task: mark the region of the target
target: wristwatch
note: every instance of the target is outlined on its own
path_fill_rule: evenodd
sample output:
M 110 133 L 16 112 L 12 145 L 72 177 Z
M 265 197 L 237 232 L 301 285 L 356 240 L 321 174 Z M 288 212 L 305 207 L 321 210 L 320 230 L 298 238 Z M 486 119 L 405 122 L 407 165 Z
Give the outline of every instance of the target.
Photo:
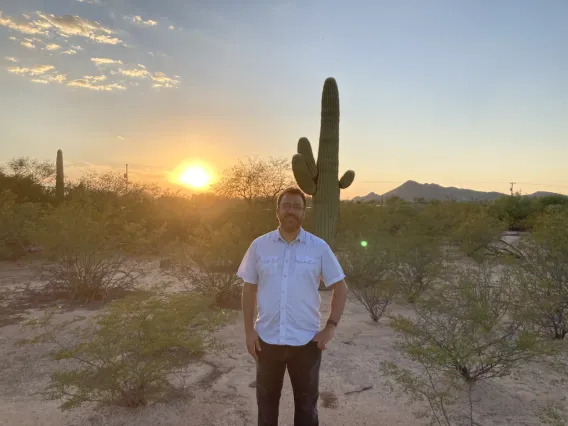
M 330 324 L 335 326 L 336 328 L 338 324 L 336 321 L 329 319 L 327 321 L 327 325 L 329 325 Z

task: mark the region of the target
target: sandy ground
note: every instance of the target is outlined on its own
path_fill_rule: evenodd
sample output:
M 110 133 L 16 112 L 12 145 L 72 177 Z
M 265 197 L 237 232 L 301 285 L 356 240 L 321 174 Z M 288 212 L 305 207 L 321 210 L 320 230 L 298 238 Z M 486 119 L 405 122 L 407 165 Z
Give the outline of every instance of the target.
M 60 412 L 57 401 L 43 401 L 35 394 L 48 384 L 50 374 L 57 366 L 57 362 L 49 359 L 49 349 L 44 346 L 18 347 L 14 345 L 16 340 L 28 336 L 17 317 L 0 324 L 0 425 L 12 426 L 73 425 L 110 426 L 183 425 L 208 426 L 251 426 L 256 424 L 256 403 L 254 385 L 255 367 L 252 359 L 245 350 L 242 317 L 239 313 L 233 322 L 225 326 L 218 335 L 227 346 L 220 357 L 208 359 L 215 367 L 206 364 L 194 366 L 187 382 L 191 396 L 141 409 L 113 408 L 96 411 L 91 407 L 85 407 L 68 412 Z M 323 356 L 321 371 L 320 425 L 416 425 L 423 424 L 413 416 L 413 409 L 425 408 L 418 404 L 410 404 L 407 398 L 391 392 L 380 370 L 380 362 L 384 360 L 404 362 L 393 346 L 396 337 L 383 318 L 378 325 L 373 323 L 364 309 L 352 301 L 348 301 L 341 324 Z M 568 395 L 568 389 L 560 389 L 552 384 L 557 374 L 543 365 L 531 364 L 517 371 L 511 377 L 489 381 L 479 386 L 474 394 L 476 420 L 483 425 L 541 425 L 535 413 L 536 408 L 550 399 L 558 400 Z M 0 262 L 0 302 L 4 290 L 31 279 L 27 266 Z M 280 425 L 293 425 L 293 398 L 290 383 L 286 376 L 280 411 Z M 322 292 L 322 314 L 325 319 L 329 310 L 330 292 Z M 67 316 L 81 315 L 90 316 L 94 311 L 78 310 L 61 314 Z M 392 306 L 389 313 L 406 313 L 405 308 Z M 26 317 L 37 316 L 42 312 L 33 309 L 28 311 Z M 336 399 L 332 407 L 325 407 L 324 400 Z M 370 386 L 368 390 L 346 394 Z

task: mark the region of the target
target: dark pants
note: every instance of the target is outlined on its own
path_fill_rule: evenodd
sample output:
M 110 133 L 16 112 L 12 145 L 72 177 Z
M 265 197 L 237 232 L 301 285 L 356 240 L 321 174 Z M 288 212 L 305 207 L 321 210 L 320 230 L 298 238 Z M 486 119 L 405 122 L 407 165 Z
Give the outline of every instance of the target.
M 303 346 L 272 345 L 261 340 L 261 351 L 257 351 L 258 356 L 256 389 L 258 410 L 258 426 L 278 426 L 279 405 L 285 372 L 287 367 L 293 391 L 295 405 L 294 426 L 319 426 L 317 406 L 319 395 L 319 375 L 322 351 L 317 347 L 317 343 L 312 341 Z

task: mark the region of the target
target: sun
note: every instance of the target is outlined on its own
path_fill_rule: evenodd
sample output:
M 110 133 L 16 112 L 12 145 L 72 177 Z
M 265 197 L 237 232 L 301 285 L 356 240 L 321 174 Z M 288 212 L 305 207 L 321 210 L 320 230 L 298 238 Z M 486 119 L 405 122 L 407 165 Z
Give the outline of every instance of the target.
M 175 172 L 173 173 L 174 181 L 180 184 L 196 189 L 206 189 L 213 181 L 213 174 L 207 166 L 203 164 L 192 164 L 184 163 L 177 167 Z

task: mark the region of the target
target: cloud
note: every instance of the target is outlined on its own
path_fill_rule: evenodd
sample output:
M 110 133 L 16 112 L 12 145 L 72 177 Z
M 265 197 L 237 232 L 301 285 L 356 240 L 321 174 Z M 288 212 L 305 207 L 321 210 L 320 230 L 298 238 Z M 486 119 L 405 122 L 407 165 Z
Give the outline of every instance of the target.
M 119 69 L 119 73 L 128 77 L 137 78 L 145 78 L 151 75 L 150 74 L 146 69 Z
M 120 74 L 127 77 L 143 79 L 150 79 L 156 82 L 152 87 L 157 88 L 161 87 L 168 88 L 173 88 L 179 84 L 179 80 L 177 80 L 167 76 L 165 73 L 161 72 L 152 73 L 147 70 L 145 66 L 138 64 L 139 68 L 127 69 L 119 68 L 118 71 L 111 71 L 111 75 Z
M 47 84 L 52 83 L 58 83 L 60 84 L 64 83 L 67 79 L 66 75 L 62 74 L 50 74 L 52 75 L 46 74 L 48 75 L 44 75 L 39 78 L 34 79 L 30 80 L 35 83 Z
M 111 30 L 94 21 L 90 21 L 79 16 L 65 15 L 60 17 L 50 14 L 45 14 L 37 12 L 38 16 L 42 19 L 41 25 L 49 24 L 49 28 L 64 36 L 82 36 L 98 43 L 115 45 L 123 42 L 117 37 L 112 37 L 115 33 Z
M 96 4 L 100 4 L 100 1 L 98 0 L 75 0 L 81 3 Z
M 72 49 L 79 51 L 85 50 L 81 47 L 82 46 L 77 45 L 71 45 Z
M 26 41 L 21 42 L 21 45 L 27 48 L 31 49 L 35 49 L 37 47 L 31 42 L 26 40 Z
M 121 140 L 125 140 L 125 138 L 121 136 L 117 136 L 117 139 Z
M 36 65 L 30 68 L 22 67 L 9 67 L 7 70 L 12 73 L 24 75 L 29 75 L 34 76 L 44 74 L 50 71 L 55 69 L 55 67 L 51 65 Z
M 91 58 L 91 61 L 95 63 L 98 66 L 105 65 L 109 65 L 122 64 L 124 63 L 120 60 L 115 60 L 108 58 Z
M 77 16 L 68 15 L 58 16 L 51 14 L 45 14 L 39 11 L 35 13 L 39 19 L 34 20 L 28 15 L 22 15 L 25 20 L 16 20 L 11 17 L 4 15 L 0 10 L 0 25 L 25 34 L 38 35 L 58 35 L 63 37 L 78 36 L 84 37 L 98 43 L 115 45 L 124 43 L 119 38 L 115 36 L 115 32 L 97 22 L 88 20 Z
M 98 85 L 93 83 L 87 79 L 83 78 L 84 79 L 79 79 L 71 81 L 66 85 L 73 87 L 83 88 L 98 91 L 107 91 L 120 90 L 124 90 L 127 88 L 115 83 L 107 85 Z
M 162 72 L 156 72 L 152 78 L 155 81 L 161 84 L 175 85 L 179 84 L 179 81 L 171 78 L 167 76 Z
M 170 24 L 169 29 L 173 31 L 175 30 L 175 27 L 172 25 L 171 26 Z
M 98 82 L 106 80 L 108 78 L 104 75 L 101 75 L 97 76 L 84 76 L 83 79 L 90 82 Z
M 33 23 L 20 21 L 17 21 L 12 18 L 8 16 L 3 15 L 3 11 L 0 11 L 0 25 L 21 33 L 34 35 L 37 34 L 46 34 L 45 29 L 39 27 Z
M 50 51 L 57 50 L 61 49 L 62 47 L 60 45 L 56 44 L 49 44 L 47 45 L 46 45 L 45 49 Z
M 71 49 L 61 52 L 63 54 L 72 55 L 77 54 L 77 51 L 73 49 Z
M 131 21 L 135 24 L 142 26 L 152 27 L 158 25 L 158 22 L 150 19 L 146 21 L 145 21 L 139 16 L 138 16 L 128 17 L 128 16 L 124 18 Z
M 18 61 L 19 60 L 13 57 L 5 57 L 5 58 L 7 61 L 17 63 Z
M 7 70 L 12 73 L 17 74 L 24 76 L 31 77 L 31 81 L 35 83 L 46 84 L 53 83 L 57 83 L 62 84 L 67 80 L 67 76 L 64 74 L 59 74 L 53 65 L 36 65 L 32 67 L 8 67 Z

